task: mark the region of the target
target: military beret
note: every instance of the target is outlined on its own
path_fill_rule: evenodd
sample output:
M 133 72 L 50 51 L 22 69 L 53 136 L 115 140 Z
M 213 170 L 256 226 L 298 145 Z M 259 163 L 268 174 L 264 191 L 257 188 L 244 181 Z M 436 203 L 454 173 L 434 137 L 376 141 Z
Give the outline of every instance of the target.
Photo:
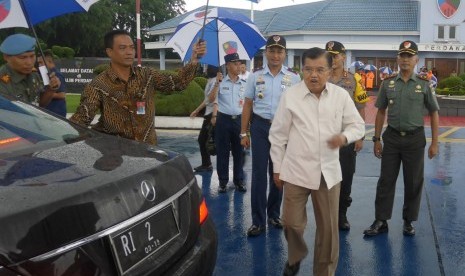
M 325 47 L 326 51 L 331 53 L 333 54 L 346 53 L 346 50 L 343 44 L 337 41 L 331 41 L 327 42 Z
M 240 60 L 238 53 L 230 53 L 232 54 L 228 54 L 224 56 L 225 62 L 228 63 L 226 62 L 231 62 Z
M 406 40 L 400 44 L 398 54 L 399 55 L 403 53 L 407 53 L 411 55 L 417 55 L 418 53 L 418 47 L 416 43 L 412 41 L 408 40 Z
M 273 35 L 268 38 L 266 44 L 266 48 L 267 48 L 271 47 L 276 46 L 286 49 L 286 42 L 285 38 L 279 35 Z
M 0 51 L 4 54 L 12 56 L 21 54 L 27 52 L 34 51 L 35 49 L 36 40 L 32 37 L 24 34 L 14 34 L 9 36 L 4 40 L 0 46 Z

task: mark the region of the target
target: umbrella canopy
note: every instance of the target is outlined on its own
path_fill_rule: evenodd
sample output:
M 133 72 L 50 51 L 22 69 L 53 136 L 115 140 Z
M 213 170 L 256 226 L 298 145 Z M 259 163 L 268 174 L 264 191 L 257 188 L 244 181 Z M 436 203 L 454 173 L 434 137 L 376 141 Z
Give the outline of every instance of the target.
M 84 12 L 89 10 L 89 7 L 100 0 L 58 0 L 0 0 L 0 28 L 23 27 L 27 28 L 54 17 L 69 13 L 80 12 Z
M 387 67 L 380 67 L 379 69 L 380 73 L 387 74 L 391 75 L 393 71 L 392 70 L 391 68 Z
M 193 45 L 201 38 L 202 28 L 204 20 L 204 16 L 206 13 L 206 23 L 204 29 L 204 35 L 203 39 L 207 42 L 207 54 L 200 59 L 200 62 L 216 66 L 224 65 L 224 55 L 237 52 L 241 59 L 251 59 L 263 45 L 267 42 L 254 23 L 247 17 L 239 13 L 234 13 L 224 8 L 213 8 L 206 11 L 200 11 L 189 15 L 179 24 L 174 34 L 166 45 L 176 50 L 184 62 L 191 58 Z
M 365 64 L 364 70 L 371 71 L 376 71 L 377 69 L 374 65 L 368 64 L 366 66 Z
M 357 69 L 364 66 L 364 63 L 360 61 L 356 61 L 351 63 L 351 67 L 353 67 Z

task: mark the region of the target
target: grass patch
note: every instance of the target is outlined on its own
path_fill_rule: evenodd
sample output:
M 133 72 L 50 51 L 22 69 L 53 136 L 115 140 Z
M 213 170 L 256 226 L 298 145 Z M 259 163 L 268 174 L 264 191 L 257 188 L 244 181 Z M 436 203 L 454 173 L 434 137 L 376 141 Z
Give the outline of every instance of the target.
M 67 113 L 75 113 L 76 109 L 80 102 L 80 99 L 81 95 L 79 94 L 66 94 L 66 101 Z

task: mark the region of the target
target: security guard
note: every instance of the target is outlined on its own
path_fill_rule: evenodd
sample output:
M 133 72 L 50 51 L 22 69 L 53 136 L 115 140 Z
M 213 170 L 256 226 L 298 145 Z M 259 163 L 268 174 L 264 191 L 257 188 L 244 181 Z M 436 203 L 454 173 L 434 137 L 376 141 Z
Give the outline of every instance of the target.
M 401 164 L 402 163 L 404 179 L 403 231 L 404 235 L 412 236 L 416 233 L 411 221 L 417 221 L 419 210 L 424 178 L 424 150 L 426 143 L 424 128 L 423 113 L 424 106 L 429 112 L 431 123 L 432 141 L 427 153 L 430 159 L 438 154 L 438 126 L 439 118 L 438 114 L 439 106 L 427 79 L 414 74 L 414 69 L 418 61 L 418 48 L 415 42 L 407 40 L 401 43 L 398 51 L 397 60 L 400 70 L 399 75 L 394 75 L 385 79 L 381 85 L 376 105 L 378 109 L 375 124 L 375 134 L 372 139 L 374 143 L 374 153 L 376 157 L 381 158 L 381 171 L 377 186 L 375 206 L 375 220 L 369 228 L 364 231 L 365 236 L 373 236 L 388 231 L 387 220 L 391 218 L 394 199 L 396 182 Z M 386 113 L 388 108 L 388 126 L 382 136 L 383 145 L 381 141 L 381 133 Z
M 354 102 L 357 109 L 362 118 L 365 120 L 365 103 L 369 100 L 360 77 L 358 81 L 353 74 L 345 70 L 346 51 L 344 45 L 337 41 L 330 41 L 326 43 L 325 50 L 332 54 L 333 61 L 330 82 L 344 88 L 349 94 Z M 347 219 L 347 210 L 352 201 L 351 194 L 351 189 L 356 166 L 356 158 L 357 154 L 363 147 L 363 139 L 340 148 L 339 153 L 339 159 L 342 173 L 342 177 L 339 202 L 339 229 L 346 231 L 350 229 L 350 225 Z
M 254 71 L 249 77 L 247 82 L 244 107 L 242 112 L 241 137 L 241 144 L 247 148 L 251 145 L 247 132 L 250 119 L 251 123 L 250 130 L 253 147 L 252 154 L 252 174 L 251 193 L 252 225 L 247 232 L 247 236 L 259 236 L 266 228 L 266 215 L 268 215 L 268 220 L 269 224 L 276 228 L 282 228 L 280 216 L 280 211 L 282 199 L 282 192 L 275 185 L 273 179 L 273 168 L 270 156 L 270 143 L 268 139 L 269 129 L 282 94 L 289 87 L 300 81 L 300 76 L 295 72 L 283 65 L 286 55 L 286 40 L 282 36 L 274 35 L 269 37 L 266 44 L 265 55 L 267 61 L 267 65 Z M 268 201 L 267 198 L 267 187 L 268 189 Z
M 0 49 L 6 62 L 0 69 L 0 93 L 19 100 L 44 107 L 50 102 L 55 92 L 60 87 L 60 82 L 53 72 L 50 76 L 50 85 L 44 87 L 38 74 L 33 71 L 36 60 L 35 49 L 35 38 L 22 34 L 15 34 L 7 37 L 0 46 Z
M 229 181 L 229 152 L 232 151 L 233 161 L 233 182 L 237 190 L 241 192 L 246 192 L 246 186 L 243 180 L 244 175 L 243 166 L 243 149 L 241 145 L 239 136 L 240 132 L 241 116 L 244 99 L 245 85 L 245 81 L 239 78 L 241 62 L 238 53 L 231 53 L 224 57 L 226 64 L 227 74 L 219 85 L 219 90 L 217 98 L 215 102 L 211 123 L 215 126 L 215 140 L 217 155 L 217 170 L 219 181 L 219 192 L 222 193 L 226 192 L 226 186 Z

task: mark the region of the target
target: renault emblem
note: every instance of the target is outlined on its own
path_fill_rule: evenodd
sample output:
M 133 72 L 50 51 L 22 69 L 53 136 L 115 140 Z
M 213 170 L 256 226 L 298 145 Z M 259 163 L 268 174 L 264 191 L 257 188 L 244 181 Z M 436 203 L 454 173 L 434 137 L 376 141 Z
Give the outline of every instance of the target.
M 156 196 L 156 193 L 154 185 L 150 182 L 146 180 L 143 180 L 141 183 L 141 193 L 146 200 L 151 202 L 155 200 Z

